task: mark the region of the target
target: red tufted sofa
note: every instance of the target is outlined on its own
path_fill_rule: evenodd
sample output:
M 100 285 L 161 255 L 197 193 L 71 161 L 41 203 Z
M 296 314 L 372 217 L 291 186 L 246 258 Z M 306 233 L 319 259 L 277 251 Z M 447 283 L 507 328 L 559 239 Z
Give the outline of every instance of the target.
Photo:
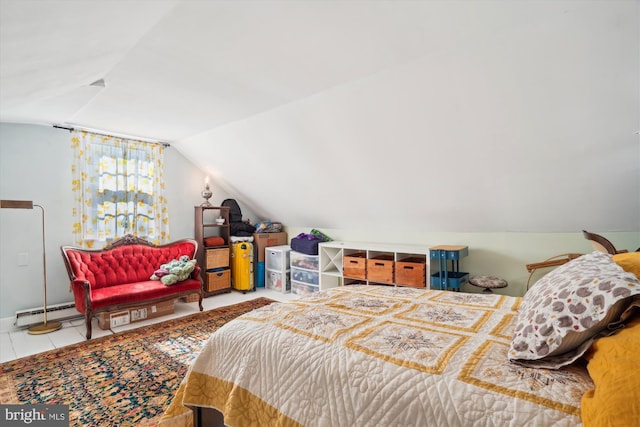
M 101 312 L 123 309 L 149 303 L 150 304 L 191 295 L 195 293 L 199 295 L 199 310 L 203 310 L 202 299 L 203 291 L 199 265 L 195 269 L 189 279 L 167 286 L 156 280 L 150 280 L 150 276 L 162 265 L 186 255 L 193 259 L 197 250 L 197 242 L 189 238 L 163 245 L 156 245 L 130 234 L 102 249 L 98 250 L 83 249 L 71 246 L 60 246 L 69 277 L 77 310 L 85 315 L 86 325 L 86 338 L 90 340 L 92 331 L 92 317 Z

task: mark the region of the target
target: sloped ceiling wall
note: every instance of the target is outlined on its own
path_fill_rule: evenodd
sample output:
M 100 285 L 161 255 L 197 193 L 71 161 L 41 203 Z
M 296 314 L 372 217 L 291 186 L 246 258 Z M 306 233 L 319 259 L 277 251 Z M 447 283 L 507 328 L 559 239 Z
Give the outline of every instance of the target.
M 640 58 L 640 1 L 299 1 L 97 1 L 88 2 L 3 0 L 0 6 L 0 121 L 68 124 L 168 141 L 252 211 L 290 226 L 372 230 L 384 227 L 427 232 L 558 231 L 574 232 L 582 228 L 603 231 L 635 231 L 640 229 Z M 102 77 L 107 83 L 103 90 L 89 84 Z
M 484 17 L 486 27 L 469 37 L 455 37 L 404 62 L 291 103 L 178 142 L 175 146 L 250 203 L 260 215 L 292 225 L 347 229 L 395 228 L 400 230 L 492 232 L 496 231 L 573 232 L 582 229 L 623 231 L 640 230 L 640 142 L 637 134 L 640 114 L 637 3 L 609 7 L 612 3 L 578 2 L 563 10 L 519 25 L 494 26 L 493 17 Z

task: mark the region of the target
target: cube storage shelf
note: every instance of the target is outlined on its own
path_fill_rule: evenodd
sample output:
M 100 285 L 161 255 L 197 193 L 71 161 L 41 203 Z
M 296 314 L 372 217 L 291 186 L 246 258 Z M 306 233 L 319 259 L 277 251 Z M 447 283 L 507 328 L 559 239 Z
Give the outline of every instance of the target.
M 290 264 L 291 250 L 289 245 L 281 245 L 279 246 L 269 247 L 265 248 L 265 287 L 279 292 L 286 293 L 291 292 L 291 285 L 290 274 L 291 276 Z
M 344 285 L 357 284 L 381 284 L 422 288 L 428 288 L 430 283 L 428 279 L 431 273 L 429 250 L 427 246 L 357 242 L 332 241 L 319 244 L 319 289 L 322 290 Z
M 307 295 L 316 292 L 320 290 L 320 276 L 319 267 L 320 263 L 318 255 L 308 255 L 295 251 L 291 251 L 290 260 L 291 282 L 291 292 L 298 295 Z
M 231 291 L 230 248 L 229 207 L 213 207 L 195 206 L 194 231 L 195 239 L 198 243 L 196 258 L 200 267 L 203 283 L 204 296 L 207 297 L 218 293 Z M 216 219 L 220 217 L 224 220 L 222 224 L 217 223 Z M 212 240 L 218 244 L 209 245 Z
M 443 245 L 430 248 L 430 259 L 437 260 L 438 266 L 438 272 L 431 275 L 431 287 L 443 290 L 452 290 L 459 291 L 464 283 L 468 283 L 469 277 L 469 273 L 459 271 L 459 263 L 460 259 L 468 255 L 468 246 L 457 246 Z

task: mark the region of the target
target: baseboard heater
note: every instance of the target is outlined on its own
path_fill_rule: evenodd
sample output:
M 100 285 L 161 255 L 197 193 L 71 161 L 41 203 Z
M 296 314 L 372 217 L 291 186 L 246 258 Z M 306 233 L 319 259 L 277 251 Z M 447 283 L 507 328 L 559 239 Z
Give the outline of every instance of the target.
M 84 317 L 75 307 L 75 303 L 66 303 L 51 305 L 47 305 L 47 320 L 51 321 L 55 320 L 60 321 Z M 16 320 L 15 325 L 19 327 L 42 323 L 44 320 L 44 311 L 43 306 L 39 308 L 36 308 L 18 311 L 16 313 Z

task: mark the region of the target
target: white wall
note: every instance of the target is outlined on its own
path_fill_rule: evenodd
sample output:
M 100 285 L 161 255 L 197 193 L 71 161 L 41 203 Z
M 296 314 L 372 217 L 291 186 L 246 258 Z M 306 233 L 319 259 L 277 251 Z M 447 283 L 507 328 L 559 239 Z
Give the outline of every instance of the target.
M 173 239 L 193 234 L 192 206 L 199 203 L 204 172 L 212 177 L 215 204 L 231 194 L 241 203 L 246 218 L 281 220 L 294 234 L 314 228 L 333 231 L 337 239 L 427 244 L 469 244 L 471 251 L 466 267 L 473 273 L 495 273 L 515 283 L 508 292 L 521 293 L 525 277 L 524 265 L 564 252 L 583 252 L 590 249 L 579 233 L 582 228 L 607 235 L 618 246 L 632 250 L 640 246 L 640 118 L 640 21 L 637 1 L 587 1 L 566 3 L 548 13 L 536 9 L 547 2 L 509 2 L 510 7 L 533 7 L 537 12 L 528 24 L 492 25 L 501 20 L 484 15 L 472 37 L 453 38 L 409 61 L 240 121 L 233 122 L 184 141 L 175 142 L 167 152 L 166 173 Z M 67 280 L 57 247 L 70 241 L 70 160 L 65 153 L 68 148 L 68 132 L 35 126 L 0 125 L 0 198 L 36 199 L 46 205 L 48 224 L 47 238 L 51 303 L 69 300 Z M 16 310 L 40 305 L 37 219 L 26 212 L 0 211 L 1 250 L 0 255 L 0 316 L 9 316 Z M 16 253 L 29 252 L 29 267 L 16 267 Z
M 593 251 L 591 244 L 583 237 L 582 233 L 551 233 L 501 232 L 483 233 L 400 231 L 387 226 L 375 229 L 365 230 L 350 230 L 321 228 L 323 232 L 335 240 L 354 242 L 377 242 L 422 245 L 426 248 L 439 245 L 465 245 L 469 247 L 469 255 L 460 261 L 460 270 L 475 275 L 491 275 L 503 278 L 509 283 L 508 287 L 495 292 L 515 296 L 524 295 L 530 274 L 526 268 L 527 264 L 541 262 L 553 257 L 570 253 L 585 254 Z M 618 249 L 637 250 L 640 246 L 640 232 L 620 232 L 616 233 L 603 233 Z M 303 232 L 308 233 L 311 227 L 286 227 L 290 238 Z M 538 269 L 531 277 L 530 287 L 552 268 Z M 479 288 L 466 284 L 462 290 L 468 292 L 480 292 Z
M 635 250 L 640 244 L 640 2 L 586 1 L 561 3 L 557 8 L 546 9 L 553 2 L 497 2 L 500 6 L 535 10 L 528 22 L 504 22 L 489 13 L 479 16 L 470 38 L 455 32 L 442 40 L 441 49 L 434 48 L 413 59 L 282 106 L 216 128 L 175 144 L 190 159 L 215 171 L 219 184 L 232 183 L 238 193 L 247 195 L 262 216 L 284 222 L 291 236 L 314 227 L 328 231 L 335 239 L 424 244 L 468 244 L 471 254 L 463 263 L 472 274 L 488 273 L 506 278 L 511 284 L 504 292 L 521 296 L 528 277 L 525 265 L 567 252 L 584 253 L 592 249 L 581 233 L 582 228 L 605 235 L 621 248 Z
M 54 129 L 49 126 L 0 124 L 0 199 L 33 200 L 46 208 L 48 303 L 52 304 L 71 301 L 67 276 L 59 250 L 60 245 L 71 243 L 71 156 L 68 131 Z M 432 245 L 445 244 L 465 244 L 470 246 L 470 256 L 462 262 L 462 267 L 473 274 L 495 274 L 508 280 L 511 286 L 502 292 L 521 296 L 528 276 L 524 264 L 541 261 L 551 256 L 568 252 L 587 252 L 592 249 L 579 233 L 534 233 L 504 232 L 484 233 L 452 232 L 428 232 L 398 229 L 393 222 L 371 228 L 328 228 L 303 218 L 300 226 L 285 224 L 290 238 L 313 227 L 321 228 L 336 240 L 365 241 Z M 42 306 L 42 276 L 40 218 L 39 211 L 2 209 L 0 213 L 0 318 L 12 317 L 17 310 Z M 193 236 L 193 206 L 203 202 L 200 196 L 205 174 L 172 147 L 165 151 L 165 168 L 166 188 L 169 204 L 171 236 L 173 240 Z M 213 204 L 220 204 L 225 198 L 234 197 L 240 202 L 244 216 L 255 222 L 263 218 L 254 213 L 253 202 L 235 191 L 220 188 L 217 183 L 218 177 L 212 174 Z M 640 246 L 640 232 L 605 233 L 618 247 L 633 250 Z M 274 186 L 268 194 L 274 197 L 292 197 L 284 186 Z M 261 210 L 278 210 L 287 206 L 268 202 Z M 28 266 L 18 266 L 18 255 L 28 253 Z M 311 216 L 314 212 L 314 204 L 305 207 Z M 253 176 L 268 175 L 268 170 Z
M 61 245 L 72 244 L 72 216 L 71 169 L 72 157 L 69 132 L 48 126 L 10 124 L 0 123 L 0 199 L 17 200 L 31 200 L 45 207 L 46 226 L 47 298 L 49 304 L 73 301 L 73 297 L 69 290 L 69 281 L 59 249 Z M 40 210 L 1 209 L 0 214 L 0 318 L 12 317 L 17 310 L 41 307 L 43 303 L 43 291 L 41 219 Z M 200 195 L 204 185 L 204 173 L 181 155 L 177 150 L 169 148 L 165 150 L 165 168 L 166 196 L 169 202 L 171 240 L 193 237 L 194 206 L 200 204 L 203 200 Z M 213 204 L 219 204 L 230 195 L 212 182 Z M 19 254 L 28 254 L 28 266 L 17 266 Z M 244 202 L 239 200 L 244 213 L 248 217 L 255 216 L 248 208 L 245 213 Z
M 498 17 L 483 16 L 474 38 L 444 38 L 443 48 L 426 51 L 420 57 L 243 120 L 236 121 L 177 143 L 177 147 L 196 163 L 214 169 L 222 182 L 230 183 L 262 209 L 259 213 L 290 225 L 370 231 L 387 227 L 404 232 L 576 232 L 583 228 L 609 232 L 640 230 L 640 78 L 640 23 L 637 2 L 585 1 L 567 3 L 547 14 L 537 12 L 530 22 L 496 26 Z M 544 11 L 550 2 L 503 2 Z

